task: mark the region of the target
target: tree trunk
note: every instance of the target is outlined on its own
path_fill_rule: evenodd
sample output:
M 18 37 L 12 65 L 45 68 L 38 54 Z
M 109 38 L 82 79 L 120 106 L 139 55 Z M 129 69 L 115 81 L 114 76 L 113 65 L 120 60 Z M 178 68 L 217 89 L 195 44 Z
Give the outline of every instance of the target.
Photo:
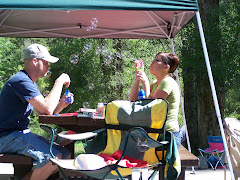
M 191 59 L 193 64 L 187 64 L 183 65 L 184 99 L 184 103 L 189 135 L 191 147 L 194 154 L 198 148 L 204 148 L 208 147 L 208 135 L 220 135 L 220 131 L 218 121 L 216 114 L 214 103 L 206 67 L 201 45 L 200 36 L 198 32 L 198 26 L 196 20 L 194 22 L 195 25 L 193 31 L 195 31 L 194 35 L 192 40 L 187 40 L 187 44 L 191 48 L 185 48 L 185 51 L 182 51 L 183 64 L 184 64 L 185 58 Z M 219 0 L 199 0 L 198 2 L 205 35 L 209 54 L 213 72 L 215 71 L 219 71 L 218 64 L 221 63 L 221 52 L 220 47 L 221 43 L 219 43 L 221 34 L 218 28 L 219 26 L 219 18 L 216 12 L 219 4 Z M 220 107 L 223 118 L 223 105 L 224 93 L 223 91 L 224 83 L 220 77 L 216 75 L 214 79 Z

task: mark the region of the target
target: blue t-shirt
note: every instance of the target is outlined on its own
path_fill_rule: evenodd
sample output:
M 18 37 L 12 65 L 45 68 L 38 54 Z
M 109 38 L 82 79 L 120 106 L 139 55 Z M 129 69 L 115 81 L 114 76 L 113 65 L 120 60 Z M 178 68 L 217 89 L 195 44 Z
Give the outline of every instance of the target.
M 32 81 L 25 70 L 21 70 L 10 78 L 4 85 L 0 94 L 0 136 L 6 135 L 16 130 L 23 130 L 28 128 L 29 120 L 30 122 L 30 114 L 32 113 L 33 107 L 28 101 L 29 100 L 41 94 L 38 87 L 36 83 Z

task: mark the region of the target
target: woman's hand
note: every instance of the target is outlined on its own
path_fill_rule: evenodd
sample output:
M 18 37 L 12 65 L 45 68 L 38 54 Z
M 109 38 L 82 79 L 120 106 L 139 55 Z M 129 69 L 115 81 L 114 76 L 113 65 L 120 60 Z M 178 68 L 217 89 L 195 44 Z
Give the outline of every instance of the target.
M 136 79 L 138 80 L 143 84 L 149 83 L 148 79 L 144 71 L 138 70 L 136 72 Z

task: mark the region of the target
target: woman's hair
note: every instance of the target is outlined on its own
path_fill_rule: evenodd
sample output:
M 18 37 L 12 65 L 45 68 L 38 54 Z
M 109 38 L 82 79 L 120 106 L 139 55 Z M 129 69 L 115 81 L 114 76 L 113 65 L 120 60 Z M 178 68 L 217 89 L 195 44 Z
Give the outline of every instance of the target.
M 163 62 L 168 65 L 170 66 L 169 71 L 169 73 L 172 73 L 178 68 L 179 64 L 179 60 L 177 56 L 175 54 L 163 52 L 159 52 L 156 56 L 160 55 Z

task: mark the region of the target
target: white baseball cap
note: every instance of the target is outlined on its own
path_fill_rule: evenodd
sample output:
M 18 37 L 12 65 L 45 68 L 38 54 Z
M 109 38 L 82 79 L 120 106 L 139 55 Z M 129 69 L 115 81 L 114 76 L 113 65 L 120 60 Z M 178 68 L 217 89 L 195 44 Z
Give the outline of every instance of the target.
M 50 63 L 54 63 L 58 61 L 60 59 L 58 58 L 50 55 L 50 54 L 45 46 L 38 44 L 33 44 L 24 49 L 24 60 L 27 59 L 34 59 L 32 58 L 42 59 L 49 62 Z

